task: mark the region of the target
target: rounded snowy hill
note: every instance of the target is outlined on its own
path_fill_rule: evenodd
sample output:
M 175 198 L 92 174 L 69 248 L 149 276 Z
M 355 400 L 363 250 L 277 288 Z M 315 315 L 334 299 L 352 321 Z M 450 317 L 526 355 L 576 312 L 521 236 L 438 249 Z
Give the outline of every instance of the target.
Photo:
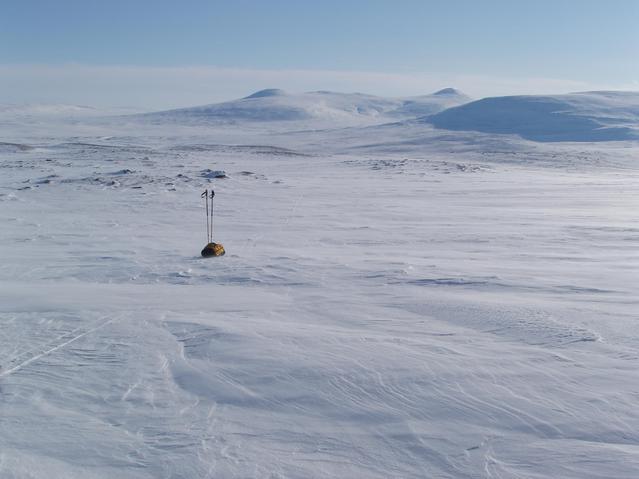
M 409 118 L 417 117 L 434 114 L 449 108 L 465 104 L 471 101 L 471 98 L 458 90 L 453 88 L 446 88 L 429 95 L 427 95 L 405 98 L 401 106 L 396 110 L 390 113 L 398 117 Z
M 368 124 L 429 115 L 470 101 L 466 95 L 450 87 L 433 94 L 406 98 L 389 98 L 359 93 L 343 93 L 327 91 L 318 91 L 294 94 L 278 89 L 265 89 L 240 99 L 214 104 L 150 113 L 142 116 L 148 119 L 184 123 L 229 122 L 266 122 L 323 120 L 340 124 Z
M 486 98 L 442 111 L 424 119 L 438 128 L 449 130 L 461 130 L 500 134 L 515 134 L 527 139 L 537 141 L 614 141 L 639 139 L 639 92 L 623 92 L 599 91 L 547 96 L 510 96 Z

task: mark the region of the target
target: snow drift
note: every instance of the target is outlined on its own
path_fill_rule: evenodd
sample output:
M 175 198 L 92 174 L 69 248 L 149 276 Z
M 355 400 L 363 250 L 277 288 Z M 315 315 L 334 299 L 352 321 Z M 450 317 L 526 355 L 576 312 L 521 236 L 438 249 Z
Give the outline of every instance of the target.
M 181 128 L 179 124 L 132 124 L 119 118 L 101 123 L 67 122 L 47 115 L 48 120 L 0 124 L 0 354 L 0 479 L 309 478 L 489 478 L 636 479 L 639 468 L 639 321 L 637 196 L 639 144 L 534 144 L 517 137 L 439 131 L 415 120 L 364 128 L 300 128 L 296 121 Z M 229 249 L 223 259 L 201 260 L 206 210 L 199 193 L 213 187 L 216 191 L 214 238 Z M 296 104 L 284 92 L 268 90 L 242 102 Z M 336 98 L 334 94 L 314 93 L 310 98 Z M 396 102 L 379 119 L 392 118 Z M 619 118 L 622 104 L 610 108 Z

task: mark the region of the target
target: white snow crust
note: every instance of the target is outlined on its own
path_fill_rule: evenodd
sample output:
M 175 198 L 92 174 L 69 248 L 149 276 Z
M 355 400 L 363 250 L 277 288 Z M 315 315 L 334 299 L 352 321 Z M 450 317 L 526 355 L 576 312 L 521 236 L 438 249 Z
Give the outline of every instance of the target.
M 493 132 L 447 131 L 416 119 L 387 122 L 406 102 L 360 96 L 355 110 L 352 95 L 313 93 L 297 97 L 271 90 L 238 102 L 261 104 L 243 121 L 236 102 L 233 123 L 164 121 L 145 116 L 62 121 L 4 116 L 0 151 L 0 478 L 470 478 L 636 478 L 639 470 L 639 142 L 535 142 Z M 207 241 L 202 190 L 215 189 L 214 240 L 226 246 L 226 257 L 202 259 L 198 254 Z M 615 94 L 615 117 L 636 107 Z M 326 115 L 348 115 L 344 129 L 326 121 Z M 329 98 L 321 115 L 310 114 L 323 94 Z M 580 103 L 602 94 L 575 96 Z M 300 113 L 305 121 L 303 129 L 293 118 Z

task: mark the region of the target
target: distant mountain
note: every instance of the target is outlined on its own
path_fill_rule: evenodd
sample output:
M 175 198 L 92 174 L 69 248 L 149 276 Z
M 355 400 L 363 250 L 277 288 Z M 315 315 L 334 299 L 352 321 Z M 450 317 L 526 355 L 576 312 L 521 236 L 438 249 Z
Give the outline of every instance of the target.
M 639 92 L 623 92 L 599 91 L 547 96 L 511 96 L 487 98 L 448 109 L 423 119 L 437 128 L 449 130 L 463 130 L 502 134 L 515 134 L 527 139 L 537 141 L 607 141 L 639 139 Z
M 259 122 L 325 120 L 329 122 L 347 123 L 396 121 L 400 119 L 414 118 L 435 113 L 450 107 L 470 101 L 468 97 L 454 89 L 450 88 L 429 95 L 407 98 L 388 98 L 358 93 L 342 93 L 326 91 L 317 91 L 298 94 L 291 94 L 279 89 L 267 89 L 256 92 L 244 98 L 221 103 L 150 113 L 141 116 L 154 120 L 180 122 Z
M 407 118 L 413 118 L 437 113 L 446 109 L 464 104 L 470 102 L 471 98 L 458 90 L 451 88 L 445 88 L 432 94 L 414 97 L 406 98 L 402 100 L 402 104 L 395 110 L 388 113 L 398 117 Z
M 5 119 L 10 119 L 57 120 L 82 119 L 95 118 L 110 115 L 128 115 L 139 112 L 139 109 L 123 107 L 116 107 L 98 108 L 90 106 L 69 104 L 27 103 L 23 104 L 0 104 L 0 118 Z
M 87 106 L 63 104 L 0 104 L 0 115 L 33 116 L 59 116 L 82 115 L 88 115 L 95 114 L 97 110 L 95 108 Z

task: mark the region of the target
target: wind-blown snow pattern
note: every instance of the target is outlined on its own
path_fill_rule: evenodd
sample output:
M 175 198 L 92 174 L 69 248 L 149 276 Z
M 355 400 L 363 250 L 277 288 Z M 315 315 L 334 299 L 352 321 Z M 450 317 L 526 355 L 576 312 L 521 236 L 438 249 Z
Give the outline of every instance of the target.
M 386 103 L 378 123 L 371 122 L 372 113 L 351 115 L 348 128 L 328 127 L 325 117 L 311 118 L 302 130 L 296 121 L 237 119 L 231 124 L 161 122 L 142 116 L 62 121 L 59 117 L 4 117 L 0 153 L 0 476 L 6 478 L 447 478 L 636 478 L 639 467 L 639 228 L 639 142 L 531 142 L 512 135 L 441 130 L 421 121 L 387 121 L 402 103 Z M 225 244 L 226 257 L 205 259 L 198 256 L 207 238 L 202 190 L 215 189 L 214 240 Z M 273 101 L 307 112 L 310 103 L 270 89 L 246 100 Z M 633 104 L 614 94 L 613 117 L 626 108 L 631 123 Z

